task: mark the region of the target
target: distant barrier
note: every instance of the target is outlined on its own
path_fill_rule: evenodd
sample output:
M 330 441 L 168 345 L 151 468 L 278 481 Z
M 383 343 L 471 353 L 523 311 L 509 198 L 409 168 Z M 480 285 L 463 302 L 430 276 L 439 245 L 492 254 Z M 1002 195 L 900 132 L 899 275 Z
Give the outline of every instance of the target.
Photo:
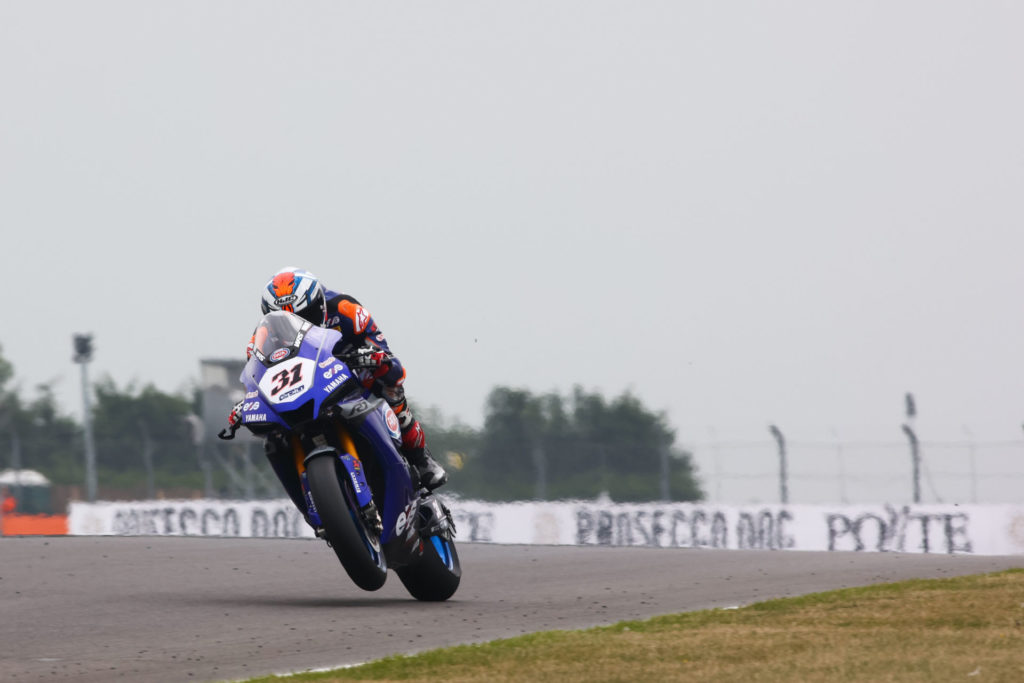
M 131 502 L 103 502 L 95 503 L 73 502 L 69 504 L 69 533 L 73 535 L 161 535 L 184 536 L 271 537 L 314 537 L 313 533 L 289 499 L 266 501 L 181 500 L 177 501 L 158 500 Z
M 992 555 L 1024 555 L 1024 505 L 890 505 L 828 506 L 794 505 L 729 506 L 680 503 L 617 504 L 588 501 L 496 503 L 448 500 L 456 523 L 458 540 L 484 543 L 521 544 L 633 546 L 693 548 L 930 553 Z M 313 538 L 312 532 L 289 500 L 253 501 L 193 500 L 85 503 L 71 503 L 69 510 L 69 533 L 76 535 L 151 535 Z

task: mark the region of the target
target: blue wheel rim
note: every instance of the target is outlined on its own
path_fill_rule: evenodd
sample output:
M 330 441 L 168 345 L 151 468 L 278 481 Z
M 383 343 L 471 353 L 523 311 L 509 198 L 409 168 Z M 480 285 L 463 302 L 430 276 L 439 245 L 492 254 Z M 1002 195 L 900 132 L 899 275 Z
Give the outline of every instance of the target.
M 430 539 L 438 555 L 449 570 L 453 570 L 454 567 L 452 555 L 448 546 L 447 541 L 438 536 L 432 536 Z

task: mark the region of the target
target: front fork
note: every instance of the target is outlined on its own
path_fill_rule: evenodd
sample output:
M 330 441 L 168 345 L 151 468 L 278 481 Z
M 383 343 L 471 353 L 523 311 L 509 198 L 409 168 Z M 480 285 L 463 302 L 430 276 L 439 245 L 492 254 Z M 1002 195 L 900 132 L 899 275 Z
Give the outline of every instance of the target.
M 311 458 L 320 456 L 327 452 L 341 460 L 356 496 L 357 503 L 364 522 L 379 536 L 382 530 L 382 523 L 372 497 L 372 491 L 366 479 L 364 469 L 353 440 L 344 425 L 338 425 L 337 434 L 343 450 L 340 454 L 320 437 L 314 438 L 314 444 L 318 439 L 323 441 L 323 445 L 318 445 L 307 455 L 299 437 L 292 435 L 291 442 L 294 463 L 299 476 L 307 509 L 307 515 L 315 528 L 319 529 L 323 526 L 309 488 L 306 464 Z

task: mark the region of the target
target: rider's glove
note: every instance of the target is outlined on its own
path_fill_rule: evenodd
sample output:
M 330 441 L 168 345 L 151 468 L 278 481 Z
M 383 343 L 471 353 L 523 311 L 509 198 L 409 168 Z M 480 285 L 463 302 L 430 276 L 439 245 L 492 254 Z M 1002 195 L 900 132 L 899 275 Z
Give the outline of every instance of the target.
M 242 425 L 243 413 L 243 401 L 238 401 L 234 406 L 228 417 L 229 424 L 232 431 L 237 430 Z
M 375 370 L 379 368 L 390 360 L 391 356 L 388 352 L 374 347 L 361 347 L 344 356 L 344 359 L 352 370 Z

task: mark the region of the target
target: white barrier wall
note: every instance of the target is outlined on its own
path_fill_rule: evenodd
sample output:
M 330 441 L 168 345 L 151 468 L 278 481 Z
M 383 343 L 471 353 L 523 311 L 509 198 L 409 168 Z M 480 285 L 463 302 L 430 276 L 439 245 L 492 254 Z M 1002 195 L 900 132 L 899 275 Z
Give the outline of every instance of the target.
M 461 541 L 514 544 L 589 545 L 740 549 L 863 551 L 996 555 L 1024 554 L 1024 505 L 886 505 L 820 506 L 798 505 L 728 506 L 693 504 L 618 504 L 587 501 L 496 503 L 448 500 Z M 269 501 L 221 501 L 217 500 L 72 503 L 69 509 L 69 530 L 72 535 L 188 535 L 258 537 L 314 537 L 289 499 Z
M 68 526 L 70 535 L 174 535 L 254 537 L 315 537 L 290 499 L 265 501 L 177 500 L 156 500 L 127 502 L 69 503 Z

